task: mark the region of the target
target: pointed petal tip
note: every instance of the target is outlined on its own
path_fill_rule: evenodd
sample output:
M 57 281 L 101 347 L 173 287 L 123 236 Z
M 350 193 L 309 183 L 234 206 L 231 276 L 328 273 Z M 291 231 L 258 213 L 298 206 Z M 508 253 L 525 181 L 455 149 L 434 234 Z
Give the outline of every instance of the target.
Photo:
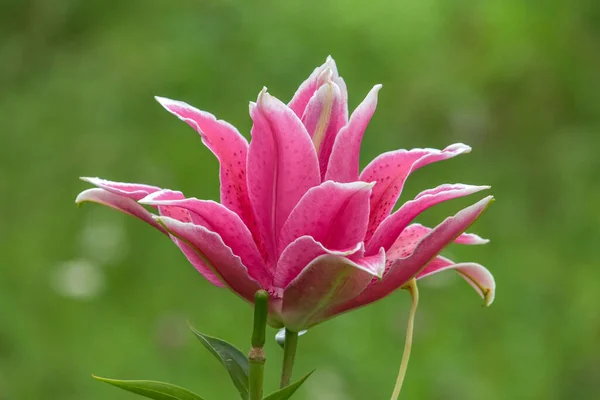
M 490 196 L 487 196 L 476 203 L 478 205 L 485 205 L 486 207 L 488 206 L 495 201 L 495 197 L 492 195 L 488 195 Z
M 487 308 L 488 307 L 494 302 L 495 298 L 495 288 L 488 288 L 484 290 L 483 291 L 484 304 L 483 306 Z
M 482 245 L 490 243 L 490 239 L 480 237 L 479 235 L 473 234 L 469 234 L 473 237 L 473 241 L 470 243 L 473 245 Z
M 94 191 L 98 190 L 94 188 L 90 189 L 88 189 L 78 194 L 75 200 L 75 203 L 79 208 L 83 203 L 91 201 L 89 195 Z
M 338 74 L 337 67 L 336 63 L 334 59 L 331 55 L 328 55 L 324 64 L 332 70 L 333 74 L 337 76 Z
M 382 84 L 377 84 L 373 86 L 373 87 L 369 92 L 367 95 L 367 99 L 368 98 L 372 101 L 377 99 L 379 91 L 383 88 Z
M 79 177 L 80 180 L 96 185 L 104 180 L 98 177 Z
M 481 191 L 490 189 L 492 187 L 488 185 L 474 185 L 458 183 L 452 184 L 444 184 L 434 188 L 423 191 L 416 196 L 414 200 L 420 199 L 426 196 L 439 196 L 440 194 L 454 192 L 460 192 L 465 194 L 473 194 Z
M 167 98 L 159 96 L 154 96 L 154 98 L 161 106 L 167 110 L 167 111 L 172 112 L 170 109 L 171 106 L 178 106 L 182 107 L 189 108 L 189 105 L 185 103 Z
M 456 143 L 446 147 L 443 151 L 453 152 L 454 153 L 458 155 L 459 154 L 463 154 L 472 152 L 472 148 L 468 145 L 461 143 Z
M 333 83 L 333 77 L 334 73 L 332 67 L 328 66 L 318 75 L 317 80 L 317 87 L 319 87 L 325 84 L 329 84 L 331 86 Z
M 378 267 L 375 272 L 375 275 L 378 279 L 380 282 L 382 279 L 386 269 L 386 263 L 384 260 L 384 262 L 378 265 Z M 381 247 L 377 255 L 385 260 L 385 251 L 384 247 Z
M 270 96 L 268 92 L 268 90 L 266 86 L 263 86 L 257 97 L 256 104 L 257 105 L 262 107 L 264 104 L 265 99 L 267 99 L 268 100 Z

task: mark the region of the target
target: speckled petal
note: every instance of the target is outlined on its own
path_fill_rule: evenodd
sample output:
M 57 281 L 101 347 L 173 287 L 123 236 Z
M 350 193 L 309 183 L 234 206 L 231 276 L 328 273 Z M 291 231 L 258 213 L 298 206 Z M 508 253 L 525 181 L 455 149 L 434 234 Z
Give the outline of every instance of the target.
M 442 150 L 432 149 L 422 149 L 400 150 L 384 153 L 376 158 L 366 166 L 360 176 L 360 180 L 371 182 L 376 182 L 371 200 L 371 213 L 367 237 L 368 241 L 381 222 L 389 215 L 400 195 L 407 177 L 416 170 L 431 163 L 451 158 L 463 153 L 469 152 L 471 148 L 463 144 L 454 144 Z
M 282 229 L 279 244 L 279 251 L 281 251 L 297 238 L 304 235 L 310 236 L 328 248 L 336 250 L 351 247 L 363 240 L 367 227 L 369 215 L 369 199 L 373 185 L 365 182 L 339 183 L 327 181 L 307 191 L 290 215 Z
M 415 197 L 415 199 L 405 203 L 395 212 L 384 220 L 377 228 L 367 245 L 367 254 L 372 254 L 382 247 L 388 250 L 396 240 L 400 234 L 412 221 L 416 217 L 428 208 L 445 201 L 469 195 L 489 188 L 489 186 L 478 186 L 459 184 L 445 184 L 433 189 L 426 190 Z
M 301 121 L 286 105 L 263 90 L 259 95 L 256 105 L 251 103 L 250 112 L 253 122 L 251 143 L 248 155 L 248 186 L 250 199 L 258 225 L 258 230 L 265 245 L 268 257 L 267 265 L 274 270 L 277 259 L 277 248 L 279 232 L 292 210 L 308 189 L 321 183 L 317 156 L 309 135 Z
M 238 214 L 251 231 L 255 235 L 256 225 L 248 195 L 246 175 L 248 144 L 246 139 L 230 124 L 222 120 L 218 120 L 214 115 L 196 108 L 186 103 L 159 97 L 155 98 L 165 109 L 185 122 L 200 134 L 203 143 L 210 149 L 220 162 L 220 184 L 221 204 Z
M 350 182 L 364 179 L 358 179 L 359 173 L 359 165 L 360 151 L 363 135 L 375 111 L 377 104 L 377 96 L 382 85 L 375 85 L 363 101 L 352 114 L 347 125 L 340 130 L 335 139 L 325 176 L 325 180 L 332 180 L 338 182 Z M 368 183 L 373 180 L 367 180 Z

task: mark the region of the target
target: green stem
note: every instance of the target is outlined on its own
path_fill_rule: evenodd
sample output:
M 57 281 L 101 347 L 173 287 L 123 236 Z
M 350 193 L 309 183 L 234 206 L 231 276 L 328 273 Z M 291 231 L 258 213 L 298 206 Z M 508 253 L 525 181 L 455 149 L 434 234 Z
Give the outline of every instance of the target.
M 248 355 L 249 363 L 249 390 L 250 400 L 262 400 L 263 394 L 264 366 L 266 359 L 263 347 L 265 342 L 265 338 L 266 324 L 268 312 L 268 293 L 263 290 L 258 290 L 255 295 L 254 322 L 254 327 L 251 341 L 252 347 Z
M 250 400 L 262 400 L 263 396 L 263 390 L 264 368 L 265 361 L 264 354 L 262 361 L 250 359 L 249 362 L 249 390 Z
M 416 280 L 413 279 L 403 288 L 408 290 L 412 298 L 412 304 L 409 316 L 407 327 L 404 351 L 397 379 L 391 399 L 392 400 L 397 400 L 399 396 L 406 373 L 410 356 L 414 325 L 414 321 L 419 299 L 419 295 Z
M 285 329 L 284 355 L 282 369 L 281 381 L 280 388 L 283 388 L 289 385 L 291 379 L 294 361 L 295 358 L 298 340 L 298 333 Z

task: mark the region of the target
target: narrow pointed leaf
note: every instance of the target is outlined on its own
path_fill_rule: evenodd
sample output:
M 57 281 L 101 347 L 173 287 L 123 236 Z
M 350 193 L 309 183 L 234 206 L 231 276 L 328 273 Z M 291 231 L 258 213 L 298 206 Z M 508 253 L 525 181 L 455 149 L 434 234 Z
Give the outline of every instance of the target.
M 183 388 L 170 384 L 161 382 L 145 380 L 117 380 L 93 376 L 96 379 L 114 386 L 150 399 L 161 400 L 203 400 L 201 397 Z
M 297 390 L 308 378 L 314 371 L 312 371 L 299 380 L 292 384 L 267 396 L 264 400 L 286 400 L 290 398 Z
M 244 353 L 231 344 L 221 339 L 209 336 L 202 333 L 190 326 L 190 328 L 206 349 L 210 351 L 221 363 L 227 370 L 242 399 L 245 400 L 249 399 L 249 365 L 247 357 Z

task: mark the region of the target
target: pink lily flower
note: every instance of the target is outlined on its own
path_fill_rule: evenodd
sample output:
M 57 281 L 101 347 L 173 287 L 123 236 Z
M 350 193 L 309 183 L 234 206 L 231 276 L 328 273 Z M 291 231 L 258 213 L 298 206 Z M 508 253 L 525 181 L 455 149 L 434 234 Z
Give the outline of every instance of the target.
M 380 299 L 411 281 L 451 269 L 462 275 L 489 306 L 494 299 L 495 281 L 487 269 L 476 263 L 455 263 L 438 255 L 449 243 L 482 244 L 488 241 L 464 231 L 483 213 L 493 198 L 488 196 L 445 220 L 433 229 L 411 223 L 420 213 L 439 203 L 478 192 L 490 187 L 459 184 L 446 184 L 421 193 L 392 213 L 408 175 L 417 169 L 471 151 L 464 143 L 451 145 L 442 150 L 430 149 L 397 150 L 381 154 L 359 172 L 359 154 L 363 134 L 375 110 L 381 85 L 376 85 L 348 119 L 346 87 L 332 58 L 328 58 L 324 65 L 318 67 L 300 87 L 287 105 L 262 89 L 255 104 L 250 102 L 250 113 L 253 123 L 251 144 L 231 125 L 185 103 L 157 97 L 158 103 L 199 132 L 202 141 L 220 161 L 220 203 L 188 197 L 179 192 L 141 184 L 113 182 L 97 178 L 81 178 L 97 187 L 81 192 L 75 202 L 96 202 L 135 216 L 171 238 L 194 267 L 212 284 L 228 288 L 250 303 L 257 289 L 266 289 L 270 295 L 270 324 L 297 332 L 337 315 Z

